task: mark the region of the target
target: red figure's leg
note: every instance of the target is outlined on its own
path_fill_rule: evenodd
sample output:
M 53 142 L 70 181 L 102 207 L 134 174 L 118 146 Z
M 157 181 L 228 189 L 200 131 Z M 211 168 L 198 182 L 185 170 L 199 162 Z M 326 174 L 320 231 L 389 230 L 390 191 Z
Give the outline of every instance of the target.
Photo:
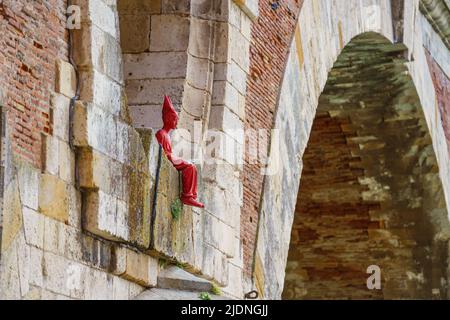
M 197 171 L 195 165 L 191 164 L 182 170 L 182 174 L 183 192 L 181 198 L 182 202 L 185 204 L 202 208 L 204 207 L 203 204 L 196 201 L 197 195 Z

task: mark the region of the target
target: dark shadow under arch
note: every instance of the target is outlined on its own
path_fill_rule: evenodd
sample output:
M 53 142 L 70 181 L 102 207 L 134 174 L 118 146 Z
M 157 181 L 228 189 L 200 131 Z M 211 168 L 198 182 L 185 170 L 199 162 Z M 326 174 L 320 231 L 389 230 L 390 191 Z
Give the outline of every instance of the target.
M 367 33 L 354 38 L 343 50 L 329 74 L 328 80 L 320 99 L 309 142 L 303 158 L 304 165 L 292 231 L 283 298 L 288 299 L 411 299 L 448 298 L 447 272 L 448 240 L 448 224 L 447 211 L 437 163 L 427 125 L 414 84 L 405 65 L 403 45 L 393 44 L 377 33 Z M 367 269 L 371 264 L 381 267 L 382 290 L 369 290 L 366 285 Z

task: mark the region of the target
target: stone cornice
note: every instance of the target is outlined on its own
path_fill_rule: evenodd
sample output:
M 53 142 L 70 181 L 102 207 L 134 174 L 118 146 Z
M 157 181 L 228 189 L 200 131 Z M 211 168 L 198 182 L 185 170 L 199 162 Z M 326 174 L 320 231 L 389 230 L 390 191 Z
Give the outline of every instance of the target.
M 428 20 L 433 27 L 435 31 L 439 34 L 446 46 L 450 49 L 450 0 L 420 0 L 420 10 Z

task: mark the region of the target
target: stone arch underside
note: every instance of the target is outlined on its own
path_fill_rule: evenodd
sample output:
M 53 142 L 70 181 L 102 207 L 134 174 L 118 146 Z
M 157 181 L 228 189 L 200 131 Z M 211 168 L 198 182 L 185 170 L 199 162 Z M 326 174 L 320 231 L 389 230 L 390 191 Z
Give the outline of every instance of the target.
M 319 104 L 307 147 L 303 157 L 303 168 L 291 237 L 283 298 L 292 299 L 354 299 L 448 298 L 447 271 L 447 237 L 443 234 L 448 231 L 447 211 L 437 163 L 427 125 L 417 93 L 404 63 L 404 46 L 391 44 L 388 40 L 374 33 L 366 33 L 355 38 L 343 50 L 328 77 L 327 83 L 319 99 Z M 382 290 L 368 290 L 366 282 L 368 277 L 367 268 L 372 265 L 380 266 L 382 274 Z

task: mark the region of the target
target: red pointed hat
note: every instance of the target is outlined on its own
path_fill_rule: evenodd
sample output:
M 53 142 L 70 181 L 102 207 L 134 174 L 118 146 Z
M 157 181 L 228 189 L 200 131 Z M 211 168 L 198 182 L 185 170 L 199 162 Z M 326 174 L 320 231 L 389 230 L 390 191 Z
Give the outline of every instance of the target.
M 178 115 L 173 105 L 169 96 L 165 95 L 164 98 L 163 110 L 162 111 L 163 118 L 172 117 L 178 117 Z

